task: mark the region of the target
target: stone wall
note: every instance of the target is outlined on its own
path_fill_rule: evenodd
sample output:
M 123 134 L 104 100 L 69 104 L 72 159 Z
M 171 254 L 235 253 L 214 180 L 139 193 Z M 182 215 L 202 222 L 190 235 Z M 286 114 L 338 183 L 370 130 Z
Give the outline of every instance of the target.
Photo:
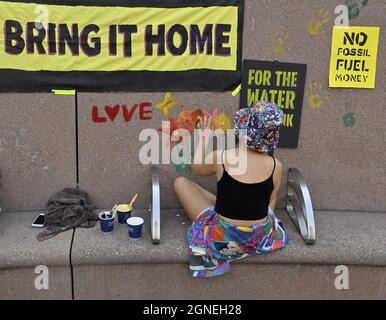
M 386 135 L 383 117 L 385 94 L 386 60 L 385 26 L 386 2 L 370 0 L 367 6 L 360 8 L 359 14 L 349 24 L 381 27 L 376 90 L 328 89 L 328 77 L 332 27 L 334 22 L 334 8 L 343 1 L 327 0 L 320 1 L 246 0 L 243 55 L 244 59 L 274 60 L 308 64 L 308 71 L 298 149 L 278 149 L 274 155 L 283 162 L 286 170 L 291 167 L 298 167 L 305 177 L 311 192 L 315 209 L 386 211 L 385 174 Z M 66 186 L 75 186 L 77 181 L 75 109 L 75 100 L 73 96 L 60 96 L 37 94 L 0 94 L 0 169 L 2 173 L 0 195 L 0 205 L 6 210 L 42 209 L 50 194 Z M 139 193 L 138 207 L 148 207 L 150 194 L 150 168 L 139 163 L 138 152 L 142 144 L 138 139 L 140 130 L 147 127 L 158 129 L 161 125 L 162 113 L 154 106 L 163 99 L 164 93 L 153 93 L 79 93 L 78 100 L 79 138 L 79 185 L 90 193 L 98 207 L 108 207 L 117 202 L 124 202 L 135 193 Z M 181 108 L 218 108 L 231 115 L 237 108 L 239 98 L 226 93 L 173 93 L 174 98 L 181 103 L 170 115 L 176 116 Z M 139 113 L 135 112 L 131 121 L 125 122 L 120 111 L 113 123 L 108 117 L 106 123 L 94 123 L 92 117 L 92 107 L 98 106 L 99 116 L 105 116 L 103 107 L 126 104 L 129 110 L 134 103 L 151 102 L 151 120 L 139 120 Z M 174 165 L 161 165 L 162 207 L 178 207 L 172 188 L 172 181 L 177 175 Z M 279 196 L 278 207 L 282 209 L 285 205 L 286 173 Z M 215 185 L 212 178 L 198 180 L 214 191 Z M 355 124 L 351 128 L 344 118 L 355 118 Z

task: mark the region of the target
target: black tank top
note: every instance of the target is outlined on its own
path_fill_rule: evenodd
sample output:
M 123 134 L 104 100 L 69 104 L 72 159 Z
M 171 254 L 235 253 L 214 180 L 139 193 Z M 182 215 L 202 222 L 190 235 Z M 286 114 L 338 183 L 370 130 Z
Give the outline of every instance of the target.
M 250 184 L 238 181 L 228 174 L 223 163 L 223 174 L 217 185 L 217 198 L 215 208 L 217 213 L 229 219 L 242 220 L 260 220 L 266 218 L 268 213 L 268 208 L 272 191 L 274 190 L 273 176 L 276 165 L 276 162 L 273 156 L 274 166 L 271 176 L 263 182 Z

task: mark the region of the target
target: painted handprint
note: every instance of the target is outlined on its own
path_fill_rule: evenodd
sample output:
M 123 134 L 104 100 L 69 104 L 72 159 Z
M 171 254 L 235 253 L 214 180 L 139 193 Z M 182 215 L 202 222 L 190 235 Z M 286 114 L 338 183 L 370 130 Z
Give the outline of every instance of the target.
M 324 94 L 323 92 L 323 88 L 324 88 L 322 83 L 314 82 L 312 82 L 309 87 L 309 90 L 307 90 L 306 96 L 308 96 L 308 100 L 309 106 L 312 109 L 320 109 L 324 104 L 330 100 L 329 96 Z
M 312 17 L 308 20 L 307 25 L 307 30 L 310 36 L 315 36 L 321 33 L 325 33 L 327 31 L 322 28 L 328 23 L 333 20 L 333 16 L 327 11 L 322 9 L 319 9 L 313 13 Z
M 272 41 L 273 45 L 272 51 L 275 56 L 282 56 L 285 52 L 286 47 L 285 46 L 286 43 L 288 38 L 288 33 L 284 27 L 283 26 L 279 26 L 274 32 L 272 37 Z
M 350 128 L 354 127 L 354 126 L 356 122 L 356 118 L 354 114 L 355 113 L 350 112 L 348 113 L 346 113 L 343 118 L 343 123 L 346 128 Z
M 349 20 L 352 20 L 358 17 L 360 13 L 361 9 L 362 9 L 368 5 L 369 1 L 370 0 L 346 0 L 346 2 L 345 3 L 348 8 L 349 14 Z
M 211 112 L 205 109 L 201 109 L 204 116 L 207 116 L 209 121 L 211 121 L 218 116 L 220 112 L 219 111 L 217 107 L 216 109 Z

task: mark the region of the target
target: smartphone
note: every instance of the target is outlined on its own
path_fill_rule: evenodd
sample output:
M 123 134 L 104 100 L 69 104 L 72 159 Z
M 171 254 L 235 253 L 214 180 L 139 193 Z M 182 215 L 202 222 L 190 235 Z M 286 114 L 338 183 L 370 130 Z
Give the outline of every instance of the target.
M 37 228 L 43 228 L 45 224 L 45 217 L 44 213 L 41 213 L 35 220 L 32 224 L 32 227 Z

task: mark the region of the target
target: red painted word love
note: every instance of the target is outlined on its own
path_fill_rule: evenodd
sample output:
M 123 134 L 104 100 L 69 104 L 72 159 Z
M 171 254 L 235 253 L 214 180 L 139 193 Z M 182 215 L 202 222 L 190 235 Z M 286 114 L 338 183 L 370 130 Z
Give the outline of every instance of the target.
M 98 106 L 94 105 L 92 108 L 92 121 L 96 123 L 106 123 L 108 118 L 112 122 L 114 122 L 121 110 L 122 111 L 122 115 L 125 122 L 130 122 L 133 118 L 133 116 L 138 109 L 139 119 L 142 120 L 152 120 L 152 102 L 144 102 L 139 104 L 135 104 L 129 109 L 126 104 L 117 104 L 113 106 L 107 105 L 104 108 L 104 112 L 107 117 L 100 115 Z

